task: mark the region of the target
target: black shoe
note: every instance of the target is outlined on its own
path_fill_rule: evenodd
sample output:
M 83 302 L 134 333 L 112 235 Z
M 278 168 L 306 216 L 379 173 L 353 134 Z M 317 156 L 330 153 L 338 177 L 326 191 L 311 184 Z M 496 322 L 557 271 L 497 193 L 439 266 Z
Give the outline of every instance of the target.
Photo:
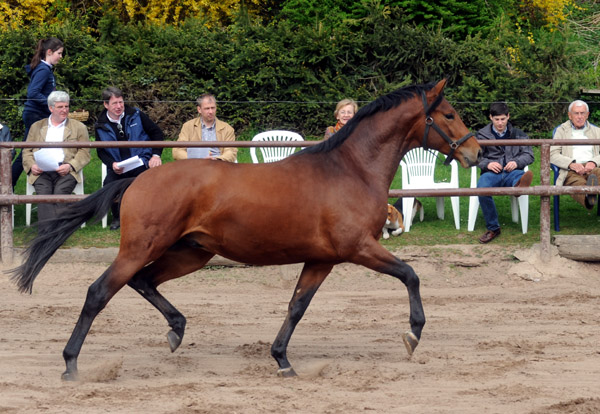
M 116 218 L 118 219 L 113 219 L 111 224 L 110 226 L 110 230 L 118 230 L 120 227 L 120 219 Z
M 587 208 L 591 210 L 596 204 L 598 199 L 598 194 L 586 194 L 585 199 L 585 203 Z M 586 186 L 598 186 L 599 180 L 598 182 L 598 177 L 594 174 L 590 174 L 587 179 Z
M 479 238 L 479 242 L 484 244 L 489 242 L 501 234 L 501 231 L 499 227 L 496 231 L 488 230 Z

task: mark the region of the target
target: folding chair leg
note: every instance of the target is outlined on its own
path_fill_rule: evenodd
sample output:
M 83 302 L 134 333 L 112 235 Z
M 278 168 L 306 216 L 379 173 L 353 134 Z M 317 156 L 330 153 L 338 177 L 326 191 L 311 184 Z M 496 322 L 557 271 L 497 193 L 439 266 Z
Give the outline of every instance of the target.
M 479 201 L 477 196 L 473 196 L 469 197 L 469 203 L 468 226 L 468 231 L 473 232 L 476 221 L 479 209 Z
M 528 223 L 529 201 L 529 196 L 527 195 L 523 195 L 519 197 L 518 201 L 521 220 L 522 226 L 522 230 L 523 234 L 526 234 L 528 230 Z
M 512 220 L 514 223 L 518 223 L 519 219 L 519 205 L 518 198 L 511 196 L 511 204 Z
M 413 220 L 412 213 L 414 202 L 414 198 L 408 198 L 404 197 L 402 201 L 402 207 L 403 219 L 405 228 L 404 230 L 405 232 L 409 232 Z
M 25 205 L 26 211 L 26 226 L 29 227 L 31 223 L 31 218 L 32 204 L 29 203 Z
M 105 185 L 104 184 L 104 181 L 107 175 L 107 169 L 105 164 L 103 163 L 102 162 L 101 169 L 101 186 Z M 107 226 L 107 215 L 105 215 L 102 219 L 102 228 L 106 228 Z
M 554 229 L 557 233 L 558 232 L 560 231 L 559 218 L 559 197 L 560 196 L 557 195 L 553 196 L 553 207 L 554 225 Z
M 459 197 L 450 197 L 453 214 L 455 223 L 455 227 L 458 231 L 460 228 L 460 210 Z
M 438 216 L 439 219 L 443 220 L 445 215 L 444 206 L 444 198 L 442 197 L 436 197 L 437 216 Z

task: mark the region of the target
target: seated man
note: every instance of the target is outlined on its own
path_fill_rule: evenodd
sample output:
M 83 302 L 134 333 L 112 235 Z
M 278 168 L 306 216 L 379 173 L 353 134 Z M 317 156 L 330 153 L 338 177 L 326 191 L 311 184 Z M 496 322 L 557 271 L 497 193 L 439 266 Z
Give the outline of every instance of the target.
M 527 187 L 531 185 L 533 175 L 531 171 L 524 172 L 524 168 L 535 160 L 531 146 L 482 146 L 483 156 L 478 166 L 481 170 L 481 175 L 478 182 L 478 188 L 497 187 Z M 490 123 L 479 131 L 476 136 L 478 140 L 515 139 L 530 139 L 523 131 L 514 127 L 508 122 L 510 118 L 508 104 L 501 102 L 491 103 L 490 110 Z M 497 210 L 492 196 L 478 196 L 485 221 L 487 230 L 479 239 L 480 243 L 488 243 L 501 233 Z
M 556 186 L 594 186 L 598 185 L 598 177 L 600 173 L 598 166 L 600 162 L 600 146 L 596 145 L 552 145 L 550 153 L 550 162 L 560 168 L 560 172 L 556 181 Z M 589 107 L 584 101 L 576 100 L 569 105 L 568 112 L 569 120 L 557 127 L 553 139 L 600 139 L 600 129 L 587 121 L 589 114 Z M 597 202 L 597 194 L 573 194 L 572 198 L 587 209 L 592 209 Z
M 10 130 L 7 126 L 0 123 L 0 141 L 3 142 L 8 142 L 12 141 Z M 15 150 L 13 148 L 12 153 L 12 157 L 10 158 L 14 158 L 14 156 Z
M 79 173 L 90 161 L 90 152 L 89 148 L 29 148 L 23 148 L 23 164 L 24 170 L 28 176 L 28 182 L 33 185 L 38 195 L 71 194 L 80 179 Z M 51 114 L 49 118 L 43 119 L 32 124 L 27 137 L 27 142 L 89 142 L 88 130 L 86 126 L 80 122 L 68 118 L 69 110 L 69 95 L 62 91 L 54 91 L 49 96 L 47 101 Z M 61 207 L 54 203 L 39 203 L 38 208 L 39 232 L 43 231 L 44 225 L 43 221 L 56 217 Z
M 197 110 L 200 116 L 184 123 L 178 138 L 177 142 L 190 141 L 235 141 L 235 136 L 234 129 L 226 123 L 216 118 L 216 98 L 210 94 L 204 94 L 197 99 Z M 204 158 L 235 162 L 237 158 L 237 148 L 233 147 L 212 147 L 210 148 L 173 148 L 173 156 L 174 160 L 180 160 L 190 158 L 196 158 L 200 157 Z M 191 150 L 202 150 L 197 152 L 201 154 L 205 152 L 204 156 L 195 156 Z
M 125 105 L 122 91 L 115 87 L 108 87 L 101 93 L 105 109 L 100 113 L 95 128 L 96 138 L 101 141 L 164 141 L 164 135 L 161 129 L 144 113 L 139 109 Z M 102 185 L 124 178 L 136 177 L 150 168 L 159 167 L 162 163 L 161 158 L 162 148 L 101 148 L 97 149 L 98 156 L 107 168 L 107 175 Z M 140 166 L 127 172 L 116 164 L 137 155 L 141 162 Z M 120 203 L 114 203 L 112 210 L 113 219 L 109 230 L 116 230 L 120 228 Z

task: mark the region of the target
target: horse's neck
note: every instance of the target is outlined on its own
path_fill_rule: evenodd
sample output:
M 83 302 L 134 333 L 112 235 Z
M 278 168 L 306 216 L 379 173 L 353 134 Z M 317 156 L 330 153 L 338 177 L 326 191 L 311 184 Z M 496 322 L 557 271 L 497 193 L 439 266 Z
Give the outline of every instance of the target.
M 388 189 L 397 171 L 401 158 L 416 144 L 409 141 L 407 137 L 411 132 L 410 127 L 403 128 L 399 125 L 408 125 L 412 126 L 414 122 L 399 119 L 395 122 L 381 122 L 376 117 L 359 125 L 353 133 L 339 149 L 351 169 L 376 184 Z M 388 118 L 392 117 L 396 114 L 388 114 Z M 371 127 L 378 124 L 377 128 Z M 388 112 L 397 111 L 395 109 Z

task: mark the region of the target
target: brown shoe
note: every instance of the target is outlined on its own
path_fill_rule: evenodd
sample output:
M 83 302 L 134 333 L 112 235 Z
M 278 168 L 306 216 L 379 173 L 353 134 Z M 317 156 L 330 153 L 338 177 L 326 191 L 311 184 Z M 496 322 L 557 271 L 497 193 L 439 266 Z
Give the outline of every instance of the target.
M 515 187 L 528 187 L 531 185 L 533 178 L 533 173 L 530 171 L 526 171 L 519 180 L 514 186 Z M 519 197 L 518 195 L 514 197 Z
M 598 199 L 598 195 L 596 194 L 586 194 L 585 197 L 585 204 L 587 209 L 591 210 L 596 204 Z M 598 177 L 594 174 L 590 174 L 587 179 L 586 186 L 598 186 Z
M 479 238 L 479 242 L 484 244 L 489 242 L 501 234 L 501 232 L 500 228 L 494 231 L 490 230 L 487 231 Z

